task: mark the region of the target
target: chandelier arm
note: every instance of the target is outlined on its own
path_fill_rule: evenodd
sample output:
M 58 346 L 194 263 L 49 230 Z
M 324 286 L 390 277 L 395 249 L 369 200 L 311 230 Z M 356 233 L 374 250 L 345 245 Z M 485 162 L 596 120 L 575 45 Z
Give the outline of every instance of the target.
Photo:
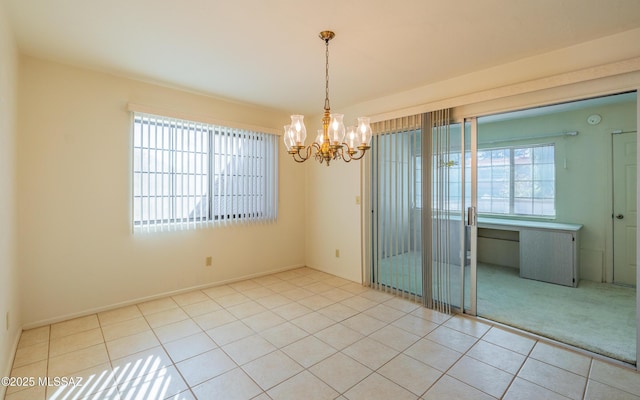
M 310 145 L 304 149 L 306 153 L 306 156 L 302 157 L 305 161 L 310 158 L 310 157 L 312 153 L 312 146 Z
M 359 147 L 355 150 L 349 150 L 349 146 L 346 142 L 342 142 L 342 147 L 340 147 L 340 152 L 342 157 L 345 162 L 349 162 L 355 160 L 359 160 L 363 158 L 366 153 L 366 151 L 371 147 L 362 147 L 364 148 Z M 348 149 L 346 152 L 348 156 L 348 160 L 345 156 L 345 152 L 344 149 Z
M 301 163 L 307 160 L 301 156 L 298 151 L 297 153 L 291 153 L 292 157 L 296 162 Z
M 311 151 L 311 146 L 304 148 L 299 148 L 296 153 L 292 153 L 293 158 L 296 162 L 301 163 L 306 161 L 310 156 Z M 301 150 L 303 150 L 304 149 L 306 153 L 306 155 L 301 154 Z
M 302 159 L 304 158 L 298 159 L 296 158 L 294 154 L 293 159 L 294 161 L 298 163 L 302 163 L 306 161 L 308 159 Z
M 359 160 L 363 158 L 366 153 L 366 150 L 360 150 L 352 155 L 351 156 L 351 160 Z M 359 155 L 355 155 L 359 153 Z

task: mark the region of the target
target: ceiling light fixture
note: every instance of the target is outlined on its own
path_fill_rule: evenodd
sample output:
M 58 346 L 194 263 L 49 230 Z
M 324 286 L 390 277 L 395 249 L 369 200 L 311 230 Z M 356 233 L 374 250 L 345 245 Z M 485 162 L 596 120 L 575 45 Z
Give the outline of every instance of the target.
M 323 127 L 318 132 L 317 136 L 311 145 L 305 147 L 306 129 L 303 121 L 304 115 L 291 115 L 291 124 L 284 127 L 284 142 L 288 152 L 296 162 L 302 163 L 313 155 L 316 160 L 329 166 L 330 161 L 342 158 L 346 162 L 361 159 L 369 148 L 372 135 L 369 118 L 365 117 L 358 118 L 358 125 L 345 128 L 342 114 L 331 114 L 329 99 L 329 41 L 335 37 L 334 31 L 321 31 L 319 37 L 325 42 L 326 50 L 325 77 L 325 101 L 322 122 Z

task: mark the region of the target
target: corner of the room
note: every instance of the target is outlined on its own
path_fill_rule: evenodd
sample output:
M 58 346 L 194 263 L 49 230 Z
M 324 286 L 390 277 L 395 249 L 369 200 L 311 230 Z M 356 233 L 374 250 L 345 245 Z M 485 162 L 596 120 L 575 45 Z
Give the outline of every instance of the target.
M 16 136 L 16 116 L 17 94 L 18 52 L 10 25 L 5 12 L 3 3 L 0 3 L 0 223 L 0 361 L 0 376 L 9 376 L 10 371 L 21 330 L 21 324 L 19 308 L 18 271 L 16 250 L 17 246 L 16 201 Z M 0 385 L 0 397 L 4 396 L 4 387 Z

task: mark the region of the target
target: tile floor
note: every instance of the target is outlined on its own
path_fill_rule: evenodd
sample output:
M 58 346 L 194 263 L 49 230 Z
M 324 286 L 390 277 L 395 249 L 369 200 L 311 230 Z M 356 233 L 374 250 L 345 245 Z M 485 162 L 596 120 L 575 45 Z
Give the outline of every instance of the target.
M 640 399 L 640 373 L 576 353 L 469 318 L 442 314 L 409 302 L 309 268 L 290 271 L 160 299 L 63 322 L 23 332 L 14 362 L 12 377 L 51 377 L 52 385 L 26 388 L 8 387 L 5 400 L 28 399 L 259 399 L 398 399 Z M 55 377 L 82 378 L 81 385 L 56 386 Z

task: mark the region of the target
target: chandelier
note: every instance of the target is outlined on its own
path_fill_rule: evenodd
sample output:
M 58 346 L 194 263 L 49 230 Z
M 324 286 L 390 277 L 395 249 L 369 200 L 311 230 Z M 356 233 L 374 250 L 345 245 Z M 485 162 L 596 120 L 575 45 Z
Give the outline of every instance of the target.
M 312 156 L 321 163 L 325 163 L 329 166 L 330 161 L 342 158 L 346 162 L 361 159 L 369 148 L 372 135 L 369 118 L 365 117 L 358 118 L 358 125 L 345 128 L 342 114 L 331 114 L 329 99 L 329 41 L 335 37 L 334 31 L 321 31 L 319 37 L 325 42 L 326 50 L 325 75 L 325 94 L 324 111 L 322 121 L 322 129 L 318 130 L 317 136 L 311 145 L 305 147 L 306 129 L 303 121 L 304 115 L 291 115 L 291 124 L 284 127 L 284 142 L 287 150 L 296 162 L 302 163 Z

